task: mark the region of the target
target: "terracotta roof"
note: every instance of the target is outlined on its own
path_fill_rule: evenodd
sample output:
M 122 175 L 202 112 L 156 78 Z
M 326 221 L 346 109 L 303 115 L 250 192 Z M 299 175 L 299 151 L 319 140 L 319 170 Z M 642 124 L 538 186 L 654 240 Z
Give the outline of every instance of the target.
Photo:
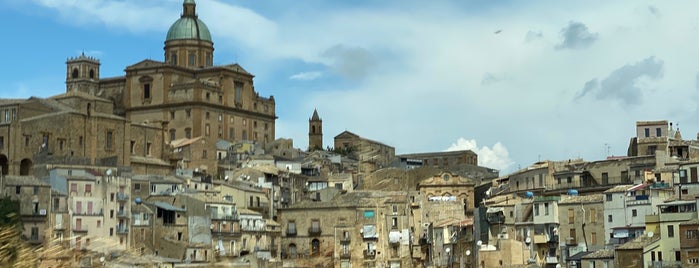
M 616 193 L 625 192 L 633 185 L 618 185 L 605 191 L 603 192 L 606 193 Z
M 181 147 L 192 144 L 193 143 L 201 139 L 202 137 L 200 136 L 198 137 L 197 137 L 189 139 L 186 138 L 174 140 L 170 142 L 170 145 L 175 148 Z
M 652 237 L 648 237 L 646 234 L 628 242 L 617 247 L 617 249 L 622 249 L 626 250 L 633 249 L 642 249 L 646 246 L 660 239 L 660 235 L 656 235 Z
M 601 249 L 581 257 L 581 259 L 613 259 L 614 257 L 614 250 L 612 249 Z

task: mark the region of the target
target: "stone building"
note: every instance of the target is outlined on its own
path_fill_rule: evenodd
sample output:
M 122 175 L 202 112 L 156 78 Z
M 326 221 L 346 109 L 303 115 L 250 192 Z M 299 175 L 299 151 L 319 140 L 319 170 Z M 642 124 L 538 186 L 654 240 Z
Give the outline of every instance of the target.
M 604 194 L 594 194 L 592 195 L 573 195 L 563 196 L 561 200 L 558 204 L 560 225 L 558 233 L 561 238 L 561 255 L 564 259 L 562 261 L 567 264 L 569 258 L 581 252 L 594 251 L 605 248 L 605 239 L 607 236 L 604 226 Z
M 100 76 L 100 60 L 83 55 L 66 60 L 66 93 L 46 99 L 34 98 L 24 100 L 0 99 L 0 167 L 4 174 L 29 175 L 35 165 L 47 163 L 68 163 L 84 165 L 132 166 L 135 173 L 168 173 L 177 162 L 189 168 L 199 168 L 213 174 L 217 172 L 216 146 L 217 140 L 240 141 L 244 140 L 263 144 L 275 140 L 275 99 L 260 96 L 253 86 L 253 75 L 237 64 L 213 66 L 213 40 L 207 26 L 196 14 L 196 3 L 192 0 L 184 0 L 182 16 L 173 23 L 166 35 L 163 62 L 148 59 L 126 67 L 124 76 L 105 78 Z M 191 144 L 191 157 L 187 158 L 170 153 L 169 145 L 172 141 L 201 137 L 202 142 Z
M 450 166 L 465 165 L 478 165 L 478 159 L 477 154 L 470 150 L 462 150 L 460 151 L 436 152 L 407 154 L 395 155 L 406 168 L 412 168 L 424 166 L 429 166 L 441 168 L 446 168 Z
M 345 131 L 334 137 L 334 146 L 335 150 L 342 149 L 347 151 L 351 157 L 359 161 L 359 173 L 369 173 L 377 169 L 389 166 L 395 158 L 395 148 L 379 142 L 364 138 L 358 135 L 348 131 Z
M 51 205 L 51 188 L 48 183 L 31 176 L 3 176 L 0 182 L 2 187 L 2 197 L 19 202 L 19 217 L 22 223 L 22 238 L 30 244 L 35 245 L 41 245 L 53 238 L 48 231 L 51 229 L 50 221 Z
M 411 267 L 413 254 L 411 245 L 417 245 L 419 237 L 412 230 L 416 229 L 414 217 L 421 218 L 414 213 L 411 198 L 420 195 L 415 192 L 377 192 L 356 191 L 338 195 L 329 201 L 303 201 L 280 210 L 282 234 L 281 250 L 283 262 L 299 266 L 311 267 L 319 265 L 325 267 L 375 266 L 385 264 L 394 267 Z
M 474 203 L 474 184 L 472 180 L 449 172 L 442 172 L 418 183 L 417 190 L 424 195 L 430 200 L 441 201 L 455 201 L 460 202 L 463 206 L 462 215 L 473 215 Z

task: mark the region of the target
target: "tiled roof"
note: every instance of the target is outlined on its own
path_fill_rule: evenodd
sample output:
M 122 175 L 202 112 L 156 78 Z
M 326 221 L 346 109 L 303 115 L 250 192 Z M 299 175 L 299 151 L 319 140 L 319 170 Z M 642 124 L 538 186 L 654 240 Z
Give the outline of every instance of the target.
M 614 257 L 614 250 L 612 249 L 601 249 L 581 257 L 581 259 L 613 259 Z
M 634 185 L 618 185 L 605 191 L 603 192 L 606 193 L 616 193 L 625 192 Z
M 590 195 L 564 196 L 559 203 L 560 204 L 566 204 L 585 203 L 592 203 L 603 202 L 604 198 L 604 194 L 592 194 L 594 195 Z
M 617 249 L 623 249 L 627 250 L 632 249 L 642 249 L 646 246 L 660 239 L 660 235 L 656 235 L 652 237 L 648 237 L 646 234 L 628 242 L 617 247 Z

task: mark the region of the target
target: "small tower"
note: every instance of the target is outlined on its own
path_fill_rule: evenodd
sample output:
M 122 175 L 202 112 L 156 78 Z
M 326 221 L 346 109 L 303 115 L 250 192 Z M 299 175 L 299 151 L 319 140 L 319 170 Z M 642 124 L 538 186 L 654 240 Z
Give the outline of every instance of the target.
M 309 151 L 320 150 L 324 149 L 323 148 L 322 125 L 322 121 L 320 118 L 316 109 L 315 108 L 313 114 L 309 121 Z
M 67 69 L 66 76 L 66 92 L 78 91 L 92 95 L 96 95 L 99 87 L 99 72 L 100 64 L 99 60 L 93 57 L 88 57 L 83 52 L 80 56 L 67 59 L 66 64 Z

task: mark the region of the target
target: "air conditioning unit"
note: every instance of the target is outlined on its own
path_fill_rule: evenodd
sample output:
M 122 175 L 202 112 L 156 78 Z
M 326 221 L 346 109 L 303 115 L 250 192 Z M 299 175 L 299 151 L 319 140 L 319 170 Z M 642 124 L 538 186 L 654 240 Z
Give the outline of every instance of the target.
M 376 251 L 372 250 L 373 251 L 369 251 L 369 255 L 375 255 L 376 253 Z
M 228 223 L 226 221 L 222 221 L 222 225 L 226 225 Z
M 505 233 L 500 233 L 502 234 L 498 234 L 498 239 L 509 239 L 509 235 Z

